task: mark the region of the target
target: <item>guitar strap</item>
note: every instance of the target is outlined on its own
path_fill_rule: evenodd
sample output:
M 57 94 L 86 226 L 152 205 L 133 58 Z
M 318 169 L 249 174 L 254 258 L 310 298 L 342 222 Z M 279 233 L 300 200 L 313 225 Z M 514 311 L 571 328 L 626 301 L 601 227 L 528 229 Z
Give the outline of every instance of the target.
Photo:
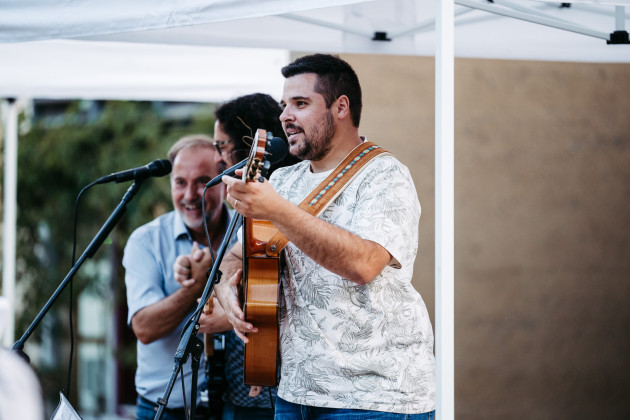
M 379 155 L 386 154 L 390 154 L 387 150 L 371 142 L 365 142 L 355 148 L 348 155 L 329 176 L 316 187 L 298 206 L 300 208 L 317 217 L 324 212 L 327 207 L 331 204 L 360 172 L 371 159 Z M 281 232 L 277 231 L 267 243 L 266 248 L 266 253 L 268 257 L 277 257 L 284 247 L 288 244 L 289 240 Z

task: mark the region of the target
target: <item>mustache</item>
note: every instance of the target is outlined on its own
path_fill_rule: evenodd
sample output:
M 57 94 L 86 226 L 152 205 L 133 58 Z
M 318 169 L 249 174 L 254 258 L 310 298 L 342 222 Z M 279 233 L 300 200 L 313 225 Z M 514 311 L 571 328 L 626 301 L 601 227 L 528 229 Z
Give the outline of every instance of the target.
M 295 129 L 301 131 L 303 131 L 301 127 L 300 126 L 293 123 L 286 123 L 284 126 L 285 135 L 289 129 Z
M 195 200 L 186 200 L 184 199 L 179 201 L 180 205 L 185 206 L 201 206 L 201 199 Z

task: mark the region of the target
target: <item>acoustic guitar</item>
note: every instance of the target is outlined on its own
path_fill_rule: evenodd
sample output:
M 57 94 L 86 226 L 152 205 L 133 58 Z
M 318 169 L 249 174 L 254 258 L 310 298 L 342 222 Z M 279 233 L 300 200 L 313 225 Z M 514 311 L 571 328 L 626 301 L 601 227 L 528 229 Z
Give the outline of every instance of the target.
M 277 385 L 278 334 L 278 317 L 280 286 L 279 280 L 280 270 L 280 257 L 267 257 L 265 249 L 267 242 L 278 230 L 268 221 L 249 218 L 245 218 L 243 224 L 243 309 L 245 320 L 259 328 L 257 333 L 248 334 L 249 341 L 245 346 L 244 373 L 244 381 L 246 385 L 271 386 Z M 243 171 L 243 180 L 247 182 L 263 181 L 270 163 L 265 158 L 266 146 L 273 136 L 262 129 L 258 129 L 254 138 L 247 164 Z

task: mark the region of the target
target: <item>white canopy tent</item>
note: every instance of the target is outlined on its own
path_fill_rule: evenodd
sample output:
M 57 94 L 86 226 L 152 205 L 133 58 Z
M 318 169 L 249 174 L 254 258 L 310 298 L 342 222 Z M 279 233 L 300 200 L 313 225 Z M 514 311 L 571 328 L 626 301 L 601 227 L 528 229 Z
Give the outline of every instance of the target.
M 206 84 L 212 77 L 209 69 L 222 61 L 212 60 L 193 78 L 186 74 L 187 64 L 208 53 L 207 46 L 222 46 L 256 48 L 279 48 L 302 51 L 424 55 L 436 56 L 436 352 L 438 363 L 438 411 L 440 420 L 454 418 L 454 227 L 453 88 L 454 56 L 488 58 L 604 62 L 630 62 L 630 45 L 608 45 L 627 42 L 627 16 L 624 5 L 630 4 L 630 0 L 604 1 L 583 1 L 569 5 L 539 1 L 467 0 L 446 1 L 406 0 L 189 0 L 176 3 L 146 0 L 136 2 L 84 0 L 55 4 L 42 0 L 0 1 L 0 58 L 0 97 L 86 97 L 90 98 L 212 100 L 213 88 Z M 10 207 L 16 198 L 7 195 L 11 188 L 5 188 L 5 233 L 12 216 Z M 159 62 L 151 62 L 149 51 L 176 63 L 168 69 Z M 15 168 L 6 164 L 6 185 L 15 181 Z M 7 138 L 5 159 L 13 159 L 10 147 L 15 147 L 15 138 Z M 257 66 L 257 60 L 247 52 L 245 65 Z M 12 248 L 11 236 L 4 233 L 5 249 Z M 132 66 L 132 56 L 149 67 Z M 54 72 L 46 71 L 48 62 L 54 63 Z M 7 121 L 7 137 L 15 132 Z M 147 74 L 155 75 L 158 68 L 162 76 L 148 79 Z M 8 281 L 11 273 L 5 271 L 4 282 Z
M 272 0 L 190 0 L 173 5 L 167 2 L 144 0 L 131 3 L 84 0 L 58 4 L 39 0 L 22 1 L 0 0 L 0 42 L 17 42 L 67 38 L 167 44 L 278 48 L 300 51 L 324 51 L 359 53 L 433 55 L 435 51 L 435 21 L 438 2 L 423 0 L 294 0 L 290 1 Z M 604 47 L 614 31 L 624 32 L 627 18 L 623 5 L 630 4 L 629 0 L 580 1 L 563 8 L 559 2 L 496 0 L 454 0 L 456 56 L 513 59 L 551 59 L 555 61 L 629 61 L 626 47 Z

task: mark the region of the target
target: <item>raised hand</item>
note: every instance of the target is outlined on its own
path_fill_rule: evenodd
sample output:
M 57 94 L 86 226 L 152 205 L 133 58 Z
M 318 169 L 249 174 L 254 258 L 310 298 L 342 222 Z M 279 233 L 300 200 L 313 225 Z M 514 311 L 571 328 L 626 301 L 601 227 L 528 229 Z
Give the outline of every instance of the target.
M 178 256 L 173 266 L 174 275 L 177 282 L 184 288 L 194 289 L 200 296 L 204 288 L 207 281 L 206 273 L 211 264 L 211 257 L 209 248 L 200 249 L 198 243 L 194 241 L 191 254 Z

